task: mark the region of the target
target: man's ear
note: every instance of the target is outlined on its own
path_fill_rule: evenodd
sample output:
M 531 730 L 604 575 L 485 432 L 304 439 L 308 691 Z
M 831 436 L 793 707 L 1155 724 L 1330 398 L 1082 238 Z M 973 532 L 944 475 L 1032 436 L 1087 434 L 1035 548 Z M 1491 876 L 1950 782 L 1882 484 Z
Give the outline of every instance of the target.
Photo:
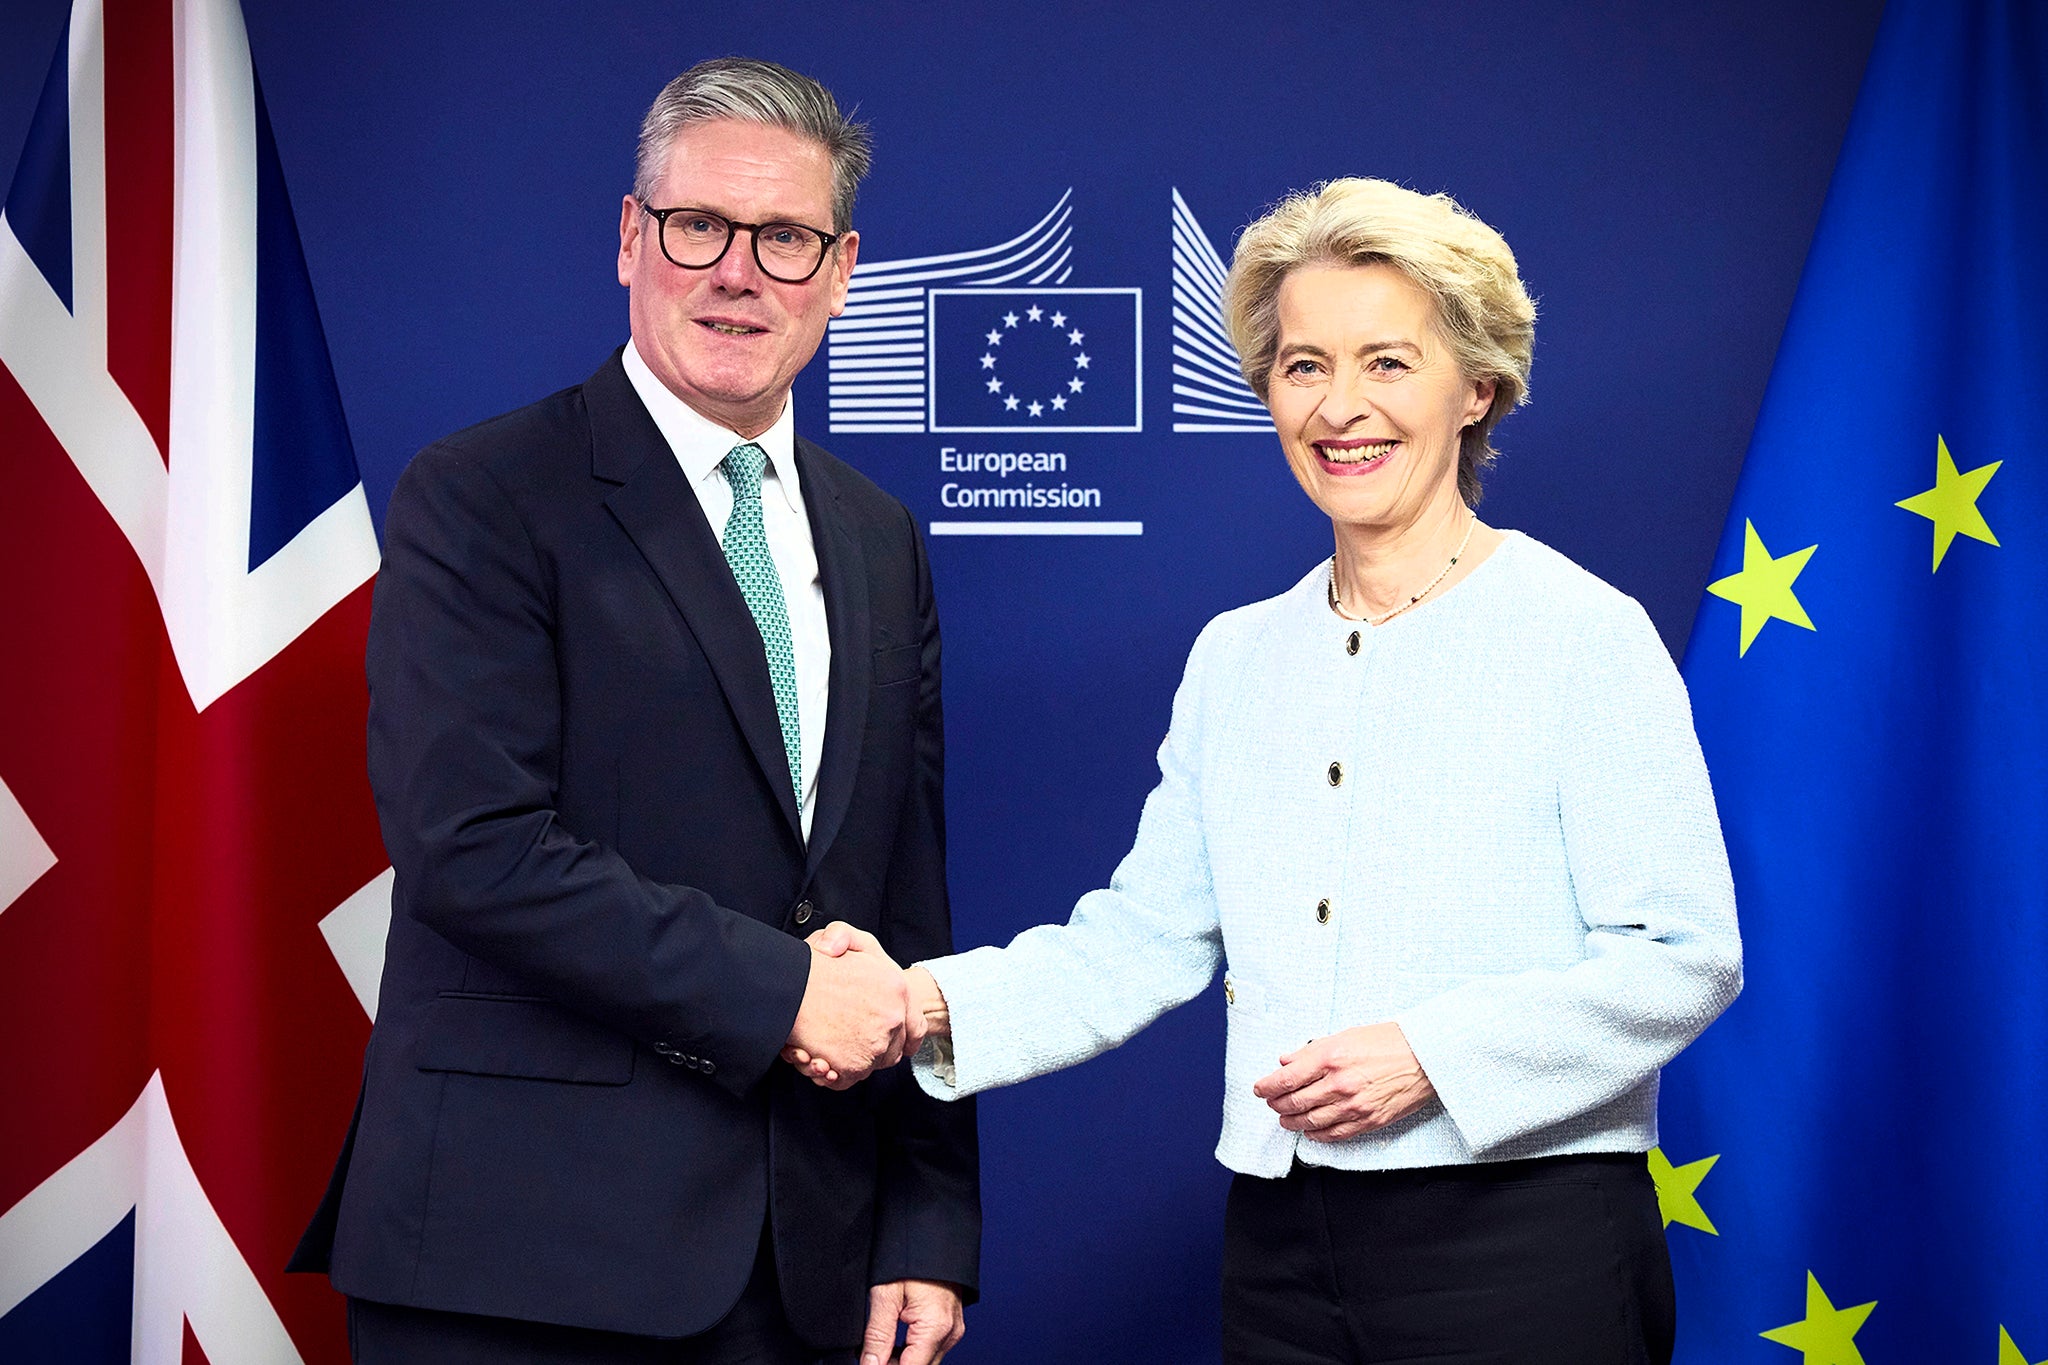
M 844 310 L 851 275 L 856 265 L 859 243 L 859 233 L 850 229 L 834 246 L 835 259 L 830 267 L 832 274 L 832 300 L 830 310 L 831 316 L 839 316 Z
M 638 253 L 644 247 L 645 241 L 642 231 L 642 216 L 638 200 L 628 193 L 623 199 L 620 226 L 620 244 L 617 267 L 618 281 L 621 285 L 630 285 Z

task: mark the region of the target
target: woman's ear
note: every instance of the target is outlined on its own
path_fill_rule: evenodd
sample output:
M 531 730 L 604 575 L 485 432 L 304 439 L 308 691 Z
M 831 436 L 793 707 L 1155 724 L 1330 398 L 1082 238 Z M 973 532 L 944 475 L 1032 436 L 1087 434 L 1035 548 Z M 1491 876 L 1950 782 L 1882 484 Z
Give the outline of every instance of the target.
M 1497 390 L 1497 381 L 1492 377 L 1475 382 L 1473 401 L 1468 407 L 1464 426 L 1468 427 L 1473 425 L 1483 418 L 1490 408 Z

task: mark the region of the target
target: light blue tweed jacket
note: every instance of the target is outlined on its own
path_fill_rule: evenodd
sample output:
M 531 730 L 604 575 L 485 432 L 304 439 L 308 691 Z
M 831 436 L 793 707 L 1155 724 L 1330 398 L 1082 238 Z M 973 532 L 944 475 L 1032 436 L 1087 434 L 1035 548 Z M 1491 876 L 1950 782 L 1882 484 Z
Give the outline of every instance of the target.
M 1445 595 L 1374 629 L 1342 621 L 1326 608 L 1327 561 L 1286 594 L 1216 617 L 1194 644 L 1134 846 L 1106 888 L 1082 897 L 1067 924 L 1034 927 L 1009 943 L 929 962 L 951 1011 L 951 1049 L 927 1047 L 914 1064 L 920 1085 L 941 1098 L 958 1097 L 1069 1066 L 1111 1048 L 1203 990 L 1226 962 L 1227 1035 L 1219 1161 L 1236 1172 L 1279 1177 L 1294 1160 L 1353 1169 L 1405 1168 L 1566 1153 L 1640 1151 L 1655 1145 L 1658 1072 L 1733 999 L 1741 983 L 1740 950 L 1728 861 L 1684 686 L 1640 606 L 1537 541 L 1516 533 Z M 1331 1145 L 1284 1130 L 1251 1086 L 1309 1038 L 1388 1019 L 1398 1022 L 1439 1097 L 1391 1127 Z

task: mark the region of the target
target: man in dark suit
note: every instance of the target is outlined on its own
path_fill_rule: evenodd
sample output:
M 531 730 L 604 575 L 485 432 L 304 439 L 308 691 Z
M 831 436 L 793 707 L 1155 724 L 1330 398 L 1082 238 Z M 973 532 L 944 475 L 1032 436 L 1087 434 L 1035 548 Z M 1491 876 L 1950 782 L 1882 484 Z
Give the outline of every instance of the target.
M 972 1112 L 929 1102 L 894 1063 L 922 1038 L 894 962 L 947 953 L 938 631 L 923 544 L 905 507 L 791 429 L 791 384 L 842 307 L 859 245 L 849 215 L 868 145 L 821 85 L 772 64 L 730 59 L 695 66 L 664 89 L 643 124 L 634 192 L 622 204 L 618 277 L 630 292 L 631 342 L 581 385 L 448 438 L 417 456 L 392 495 L 369 645 L 371 778 L 396 876 L 392 929 L 362 1098 L 329 1194 L 296 1259 L 346 1292 L 357 1360 L 787 1362 L 889 1357 L 900 1322 L 908 1365 L 935 1360 L 958 1339 L 976 1275 L 980 1215 Z M 831 919 L 871 932 L 857 951 L 832 958 L 804 941 Z M 786 1049 L 825 1059 L 836 1085 L 815 1087 L 777 1057 Z

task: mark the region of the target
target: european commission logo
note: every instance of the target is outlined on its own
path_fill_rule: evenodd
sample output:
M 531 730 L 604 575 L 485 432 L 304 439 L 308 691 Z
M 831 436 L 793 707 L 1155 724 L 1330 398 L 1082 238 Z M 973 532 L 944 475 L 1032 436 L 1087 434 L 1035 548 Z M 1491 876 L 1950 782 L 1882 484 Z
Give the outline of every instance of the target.
M 846 307 L 828 329 L 828 427 L 834 433 L 1139 433 L 1143 431 L 1143 289 L 1073 286 L 1073 191 L 1069 188 L 1033 226 L 1003 242 L 975 250 L 889 261 L 861 260 L 851 280 Z M 1238 373 L 1238 359 L 1221 323 L 1222 258 L 1177 189 L 1172 192 L 1169 234 L 1172 284 L 1173 432 L 1270 432 L 1270 419 Z
M 1185 433 L 1250 434 L 1271 442 L 1271 420 L 1246 383 L 1220 314 L 1225 262 L 1177 188 L 1159 226 L 1158 283 L 1171 279 L 1171 436 L 1156 409 L 1151 430 L 1145 424 L 1145 290 L 1075 281 L 1074 194 L 1070 188 L 1029 229 L 981 249 L 895 260 L 861 259 L 851 279 L 844 311 L 829 324 L 827 354 L 828 428 L 833 434 L 930 435 L 932 536 L 1141 536 L 1148 491 L 1131 473 Z M 1154 355 L 1170 344 L 1155 334 Z

